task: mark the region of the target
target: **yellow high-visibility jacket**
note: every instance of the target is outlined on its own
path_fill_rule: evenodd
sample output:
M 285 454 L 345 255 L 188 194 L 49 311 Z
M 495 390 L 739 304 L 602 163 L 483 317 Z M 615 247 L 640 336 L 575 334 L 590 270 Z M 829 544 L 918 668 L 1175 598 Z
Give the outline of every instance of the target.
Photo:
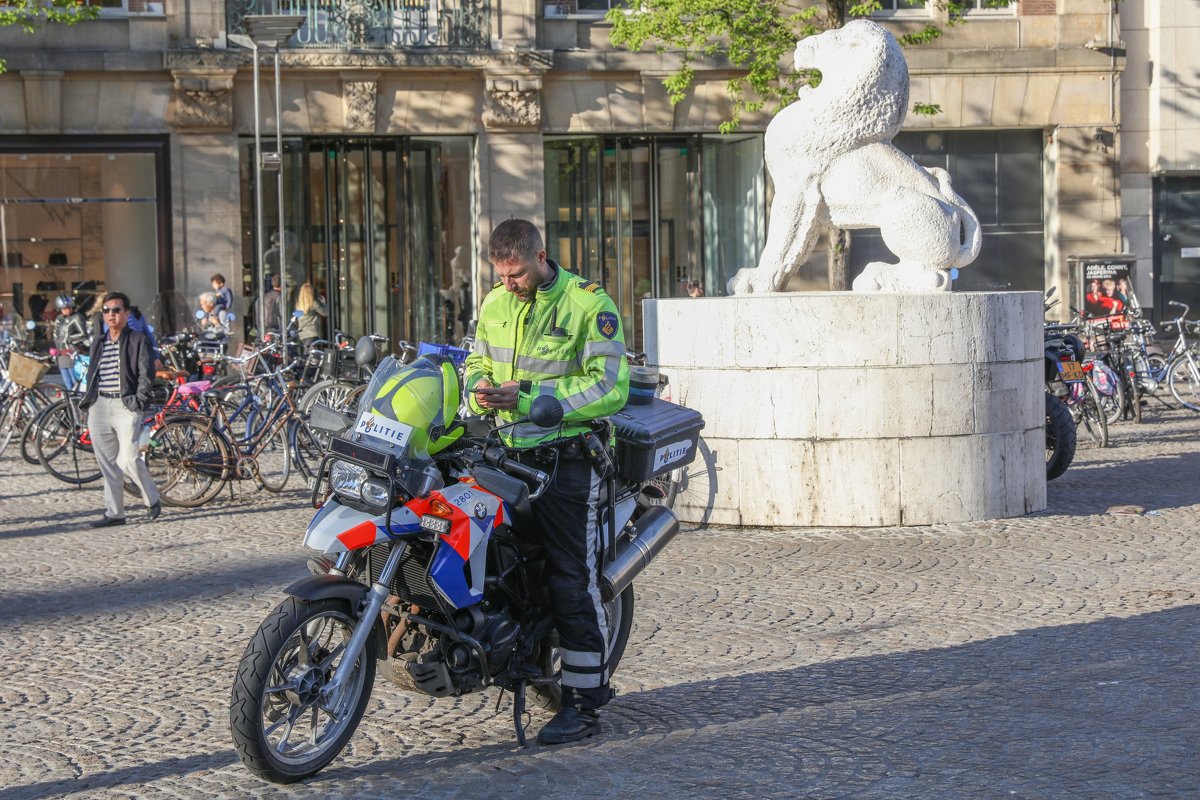
M 629 372 L 620 317 L 611 298 L 597 284 L 567 272 L 552 261 L 556 279 L 526 304 L 499 283 L 485 298 L 480 311 L 473 351 L 466 360 L 465 388 L 468 392 L 484 378 L 496 386 L 511 380 L 520 381 L 517 411 L 496 411 L 499 424 L 527 417 L 533 398 L 543 394 L 552 395 L 563 404 L 564 418 L 562 427 L 547 429 L 525 422 L 501 433 L 507 445 L 524 448 L 587 430 L 578 423 L 611 415 L 626 404 L 629 388 Z M 477 414 L 487 413 L 469 393 L 468 406 Z

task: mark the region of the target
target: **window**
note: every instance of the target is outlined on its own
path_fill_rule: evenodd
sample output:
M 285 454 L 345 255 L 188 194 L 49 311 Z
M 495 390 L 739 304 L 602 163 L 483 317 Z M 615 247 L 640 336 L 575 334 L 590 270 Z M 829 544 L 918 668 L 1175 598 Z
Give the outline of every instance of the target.
M 547 0 L 544 4 L 545 16 L 550 17 L 584 16 L 589 17 L 601 17 L 614 7 L 621 7 L 625 5 L 624 0 Z
M 765 240 L 766 198 L 762 134 L 716 135 L 677 135 L 548 137 L 545 142 L 546 245 L 549 256 L 581 276 L 600 282 L 622 313 L 628 342 L 639 350 L 642 340 L 641 301 L 647 297 L 682 297 L 701 287 L 706 295 L 722 295 L 728 279 L 741 266 L 756 263 Z
M 105 152 L 103 142 L 90 152 L 75 149 L 0 153 L 0 261 L 5 267 L 0 278 L 0 303 L 39 323 L 57 294 L 72 294 L 82 311 L 95 310 L 93 302 L 107 290 L 121 290 L 149 316 L 158 307 L 161 259 L 160 236 L 166 223 L 158 189 L 162 184 L 161 162 L 155 152 L 131 152 L 132 147 L 113 142 L 114 150 Z
M 147 15 L 164 15 L 164 0 L 82 0 L 81 5 L 99 8 L 102 16 Z
M 929 16 L 929 11 L 926 0 L 880 0 L 880 9 L 873 12 L 873 16 L 887 17 L 900 16 Z
M 971 206 L 979 220 L 984 238 L 978 259 L 963 269 L 953 287 L 959 291 L 1044 290 L 1044 233 L 1043 146 L 1041 130 L 1014 130 L 1010 131 L 904 131 L 895 138 L 894 145 L 923 167 L 938 167 L 949 171 L 954 189 Z M 850 274 L 855 275 L 870 261 L 896 262 L 875 228 L 854 231 L 850 253 Z
M 1012 16 L 1015 12 L 1015 4 L 1012 0 L 1000 6 L 993 0 L 961 0 L 964 15 L 973 16 Z

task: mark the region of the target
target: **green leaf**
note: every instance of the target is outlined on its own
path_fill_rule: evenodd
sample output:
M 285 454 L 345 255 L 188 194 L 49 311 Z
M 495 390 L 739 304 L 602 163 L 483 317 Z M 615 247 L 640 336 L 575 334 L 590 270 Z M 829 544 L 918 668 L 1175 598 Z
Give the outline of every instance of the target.
M 914 114 L 925 116 L 931 116 L 943 113 L 942 112 L 942 107 L 937 104 L 927 104 L 917 102 L 919 103 L 914 103 L 912 110 Z

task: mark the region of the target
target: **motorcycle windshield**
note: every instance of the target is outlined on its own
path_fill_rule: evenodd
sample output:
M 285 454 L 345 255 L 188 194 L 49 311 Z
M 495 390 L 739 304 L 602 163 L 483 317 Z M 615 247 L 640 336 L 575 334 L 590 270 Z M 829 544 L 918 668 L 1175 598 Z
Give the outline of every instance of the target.
M 381 361 L 360 401 L 353 432 L 360 434 L 374 447 L 391 452 L 399 462 L 427 462 L 431 455 L 444 447 L 447 431 L 454 423 L 454 416 L 459 404 L 459 389 L 457 375 L 452 365 L 438 358 L 422 357 L 406 365 L 390 354 Z

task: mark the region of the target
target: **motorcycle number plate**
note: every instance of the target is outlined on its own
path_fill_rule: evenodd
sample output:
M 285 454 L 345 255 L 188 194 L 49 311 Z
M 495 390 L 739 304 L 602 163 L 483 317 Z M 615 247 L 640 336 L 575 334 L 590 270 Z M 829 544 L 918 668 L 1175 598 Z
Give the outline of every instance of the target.
M 451 520 L 446 518 L 427 514 L 422 516 L 420 523 L 420 527 L 424 530 L 440 535 L 448 535 L 451 530 Z
M 1078 382 L 1085 380 L 1085 375 L 1081 365 L 1077 362 L 1073 361 L 1061 361 L 1058 366 L 1061 377 L 1064 382 Z

